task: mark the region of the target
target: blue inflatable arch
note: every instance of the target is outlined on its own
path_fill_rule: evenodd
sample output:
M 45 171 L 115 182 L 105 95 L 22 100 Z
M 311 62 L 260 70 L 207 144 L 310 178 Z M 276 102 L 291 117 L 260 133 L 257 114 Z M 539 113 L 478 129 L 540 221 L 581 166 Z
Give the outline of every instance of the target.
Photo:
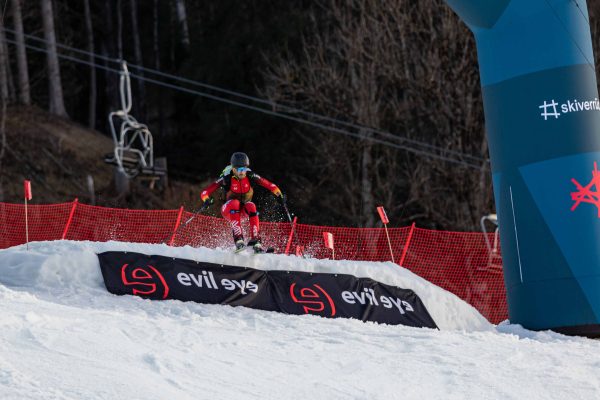
M 476 38 L 495 198 L 501 232 L 501 242 L 510 321 L 535 330 L 550 329 L 569 334 L 600 336 L 600 174 L 596 163 L 600 162 L 600 109 L 586 0 L 445 0 L 469 27 Z

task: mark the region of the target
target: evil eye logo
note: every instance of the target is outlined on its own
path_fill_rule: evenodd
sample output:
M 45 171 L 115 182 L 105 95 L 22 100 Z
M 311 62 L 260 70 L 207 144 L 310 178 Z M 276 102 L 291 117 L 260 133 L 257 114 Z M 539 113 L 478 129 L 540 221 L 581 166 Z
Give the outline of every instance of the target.
M 336 313 L 336 307 L 331 297 L 320 285 L 314 284 L 309 287 L 304 287 L 296 289 L 296 283 L 293 283 L 290 287 L 290 295 L 293 302 L 302 305 L 305 314 L 314 314 L 334 317 Z
M 132 267 L 127 264 L 123 264 L 121 271 L 121 277 L 123 284 L 127 287 L 131 287 L 133 296 L 135 295 L 160 299 L 166 299 L 168 296 L 169 288 L 162 274 L 154 267 L 150 265 L 143 267 Z

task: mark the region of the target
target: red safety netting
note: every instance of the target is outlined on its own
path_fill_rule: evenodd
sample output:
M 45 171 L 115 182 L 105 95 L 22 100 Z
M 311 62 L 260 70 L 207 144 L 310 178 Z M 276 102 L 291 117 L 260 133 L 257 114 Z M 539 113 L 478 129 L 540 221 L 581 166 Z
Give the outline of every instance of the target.
M 497 323 L 508 318 L 507 308 L 502 266 L 502 262 L 499 251 L 489 251 L 483 233 L 437 231 L 415 228 L 403 265 L 416 274 L 455 294 L 475 307 L 478 311 L 492 322 Z M 488 234 L 491 244 L 494 240 L 494 234 Z
M 282 253 L 288 248 L 290 254 L 299 254 L 305 257 L 371 261 L 394 261 L 431 282 L 455 294 L 475 307 L 492 323 L 497 323 L 507 318 L 507 309 L 500 251 L 494 247 L 490 250 L 483 233 L 437 231 L 418 228 L 414 226 L 388 229 L 391 246 L 391 253 L 384 228 L 353 228 L 316 226 L 293 223 L 277 223 L 261 222 L 261 235 L 266 246 L 271 246 Z M 29 205 L 27 209 L 29 241 L 57 240 L 61 239 L 76 240 L 105 241 L 111 240 L 132 242 L 163 243 L 178 246 L 232 247 L 230 228 L 224 219 L 190 213 L 183 210 L 132 210 L 90 206 L 76 202 L 48 205 Z M 0 203 L 0 249 L 26 243 L 25 205 Z M 323 235 L 325 231 L 333 234 L 335 253 L 324 245 Z M 489 243 L 496 243 L 494 235 L 489 233 Z
M 65 203 L 49 205 L 28 207 L 28 227 L 29 241 L 37 241 L 56 240 L 61 239 L 68 220 L 70 211 L 73 203 Z M 0 248 L 5 248 L 24 243 L 26 242 L 25 209 L 24 205 L 0 203 Z
M 109 240 L 148 243 L 168 243 L 172 235 L 179 210 L 141 210 L 119 209 L 100 207 L 78 204 L 75 210 L 73 218 L 65 239 L 72 240 L 111 241 Z

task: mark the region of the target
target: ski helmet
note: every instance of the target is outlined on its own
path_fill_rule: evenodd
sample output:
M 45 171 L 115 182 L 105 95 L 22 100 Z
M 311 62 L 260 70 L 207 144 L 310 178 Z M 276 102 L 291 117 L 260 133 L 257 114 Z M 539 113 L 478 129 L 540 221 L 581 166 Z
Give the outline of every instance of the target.
M 249 167 L 249 159 L 247 155 L 245 153 L 241 152 L 235 152 L 231 157 L 230 163 L 233 168 L 248 167 Z

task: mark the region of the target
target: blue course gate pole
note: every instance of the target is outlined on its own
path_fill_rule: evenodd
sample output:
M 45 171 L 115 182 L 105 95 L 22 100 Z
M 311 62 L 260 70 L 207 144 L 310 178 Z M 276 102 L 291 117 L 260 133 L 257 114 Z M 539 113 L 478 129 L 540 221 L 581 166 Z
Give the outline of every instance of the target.
M 600 173 L 597 166 L 600 161 L 600 110 L 586 0 L 445 0 L 473 32 L 477 43 L 487 134 L 490 151 L 494 191 L 501 232 L 501 242 L 510 321 L 535 330 L 550 329 L 569 334 L 600 336 Z

